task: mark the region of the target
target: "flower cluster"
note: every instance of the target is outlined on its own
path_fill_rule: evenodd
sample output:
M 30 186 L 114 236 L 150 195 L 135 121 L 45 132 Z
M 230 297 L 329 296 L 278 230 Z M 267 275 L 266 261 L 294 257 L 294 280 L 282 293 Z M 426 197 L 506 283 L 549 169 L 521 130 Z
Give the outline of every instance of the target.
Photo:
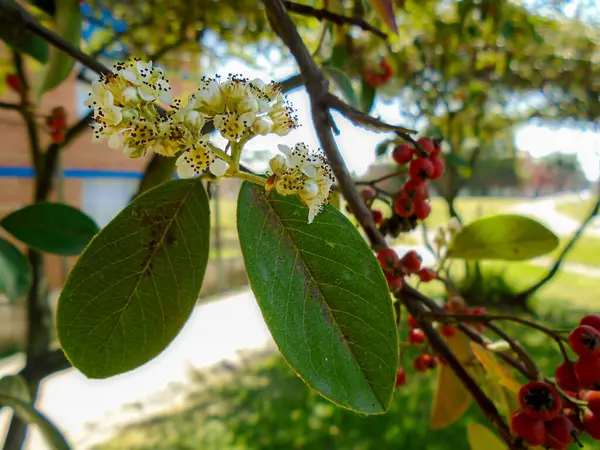
M 198 91 L 190 96 L 186 111 L 196 111 L 208 120 L 212 120 L 216 128 L 226 140 L 236 142 L 257 135 L 265 135 L 272 133 L 282 136 L 287 135 L 290 131 L 298 126 L 298 121 L 293 108 L 281 93 L 279 84 L 274 83 L 266 84 L 258 79 L 251 80 L 235 75 L 231 75 L 223 82 L 218 78 L 203 78 Z
M 293 148 L 283 145 L 279 145 L 279 149 L 283 153 L 272 158 L 270 162 L 271 175 L 267 184 L 267 189 L 275 189 L 280 195 L 297 195 L 301 202 L 309 207 L 308 223 L 312 223 L 317 214 L 329 200 L 330 190 L 334 180 L 332 171 L 324 156 L 319 153 L 310 152 L 307 146 L 303 143 L 298 143 Z
M 110 148 L 121 148 L 126 156 L 134 158 L 141 157 L 149 151 L 168 157 L 177 157 L 176 164 L 178 175 L 182 178 L 189 178 L 209 170 L 215 176 L 240 176 L 238 169 L 241 151 L 248 140 L 258 135 L 276 134 L 284 137 L 299 124 L 294 110 L 281 92 L 280 86 L 275 83 L 266 84 L 258 79 L 251 80 L 237 75 L 230 75 L 226 78 L 203 78 L 197 91 L 190 95 L 185 105 L 176 99 L 167 112 L 156 108 L 155 102 L 169 103 L 171 88 L 161 69 L 138 58 L 115 64 L 113 73 L 104 74 L 92 84 L 92 91 L 84 104 L 93 109 L 95 142 L 107 138 Z M 283 153 L 270 160 L 271 176 L 266 184 L 268 190 L 274 188 L 281 195 L 296 195 L 309 209 L 309 224 L 328 201 L 333 178 L 329 165 L 322 154 L 309 152 L 304 144 L 297 144 L 293 149 L 286 146 L 279 147 Z M 229 143 L 224 151 L 210 142 L 203 128 L 210 122 Z

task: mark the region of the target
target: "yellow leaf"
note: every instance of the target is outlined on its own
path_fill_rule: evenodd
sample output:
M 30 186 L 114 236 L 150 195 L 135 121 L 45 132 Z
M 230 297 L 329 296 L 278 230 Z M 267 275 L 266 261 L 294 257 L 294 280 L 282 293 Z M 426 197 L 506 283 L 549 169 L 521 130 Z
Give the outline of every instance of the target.
M 394 12 L 393 4 L 393 0 L 369 0 L 369 2 L 372 7 L 377 13 L 380 18 L 385 22 L 392 32 L 398 35 L 398 27 L 396 23 Z
M 473 400 L 471 395 L 468 390 L 464 387 L 461 381 L 447 365 L 441 365 L 438 370 L 435 394 L 432 406 L 430 421 L 430 425 L 432 429 L 441 429 L 457 421 L 467 411 Z M 446 338 L 446 342 L 457 358 L 463 364 L 469 362 L 472 358 L 472 353 L 468 338 L 464 334 L 459 332 L 453 338 Z
M 470 450 L 506 450 L 507 446 L 491 431 L 483 425 L 476 423 L 468 424 L 467 430 L 467 434 Z
M 512 375 L 508 370 L 499 363 L 494 355 L 477 344 L 471 343 L 472 352 L 488 373 L 492 376 L 496 378 L 499 383 L 505 387 L 511 392 L 515 394 L 519 392 L 521 385 Z

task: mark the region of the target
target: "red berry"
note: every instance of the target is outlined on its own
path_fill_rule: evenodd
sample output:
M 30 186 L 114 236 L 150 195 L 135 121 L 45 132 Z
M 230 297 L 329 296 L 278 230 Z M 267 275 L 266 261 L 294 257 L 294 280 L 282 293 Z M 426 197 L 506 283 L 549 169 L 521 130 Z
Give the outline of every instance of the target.
M 422 268 L 424 269 L 420 269 L 417 273 L 421 282 L 429 282 L 437 278 L 437 275 L 435 271 L 429 268 Z
M 406 164 L 412 160 L 414 152 L 414 148 L 412 145 L 404 143 L 395 147 L 392 153 L 392 157 L 397 163 L 402 165 Z
M 579 384 L 576 377 L 574 369 L 574 364 L 569 362 L 565 362 L 556 367 L 555 376 L 558 386 L 564 390 L 577 392 L 579 389 Z
M 411 274 L 417 272 L 421 267 L 422 258 L 414 251 L 412 250 L 407 253 L 400 259 L 400 263 L 406 273 L 407 274 Z
M 457 331 L 456 327 L 448 325 L 444 325 L 440 327 L 440 332 L 442 336 L 447 337 L 452 337 L 456 335 Z
M 473 307 L 469 312 L 470 314 L 479 316 L 486 315 L 487 313 L 487 309 L 484 307 Z
M 422 199 L 419 199 L 415 200 L 413 205 L 414 211 L 414 213 L 418 219 L 423 220 L 424 220 L 429 216 L 431 212 L 431 208 L 430 204 L 426 201 Z
M 413 362 L 414 369 L 418 372 L 423 372 L 429 369 L 435 368 L 437 365 L 437 361 L 431 356 L 427 354 L 424 354 L 417 356 Z
M 593 390 L 585 392 L 585 394 L 581 396 L 582 399 L 588 402 L 588 408 L 595 414 L 600 415 L 600 391 Z
M 428 193 L 426 189 L 426 184 L 419 180 L 408 179 L 402 189 L 402 195 L 406 198 L 413 200 L 427 198 L 426 195 Z
M 425 336 L 424 331 L 418 328 L 414 328 L 410 330 L 408 337 L 408 342 L 411 344 L 415 345 L 423 343 L 425 340 Z
M 434 140 L 434 148 L 430 153 L 430 157 L 438 157 L 441 153 L 442 148 L 441 147 L 441 140 Z
M 535 419 L 547 421 L 557 417 L 562 408 L 562 401 L 560 395 L 553 386 L 543 382 L 532 381 L 521 387 L 519 394 L 519 402 L 524 413 Z
M 565 450 L 569 446 L 573 439 L 573 424 L 567 417 L 557 417 L 546 424 L 547 436 L 544 444 L 551 449 L 558 450 Z
M 407 321 L 410 328 L 419 328 L 419 326 L 418 324 L 412 315 L 409 315 Z
M 384 273 L 390 292 L 395 293 L 399 292 L 402 289 L 403 281 L 402 277 L 396 276 L 388 273 Z
M 20 93 L 22 90 L 22 85 L 20 77 L 14 74 L 8 74 L 10 75 L 6 75 L 5 80 L 6 84 L 13 90 L 16 92 Z
M 388 248 L 384 248 L 378 253 L 377 258 L 383 270 L 386 271 L 393 270 L 398 267 L 400 260 L 398 254 L 392 249 Z
M 379 65 L 381 72 L 382 70 L 382 75 L 386 83 L 390 79 L 393 73 L 392 67 L 391 66 L 387 60 L 383 59 L 384 60 L 381 60 Z
M 443 160 L 437 157 L 431 157 L 430 160 L 433 166 L 433 172 L 430 177 L 432 180 L 436 180 L 440 178 L 443 174 L 445 169 L 445 164 Z
M 569 343 L 572 349 L 577 355 L 582 356 L 588 355 L 600 348 L 600 331 L 587 325 L 581 325 L 574 329 L 570 334 L 568 338 Z
M 409 172 L 411 179 L 424 181 L 430 178 L 434 171 L 434 167 L 430 160 L 426 158 L 417 158 L 411 162 L 409 168 Z
M 414 211 L 413 202 L 409 198 L 403 197 L 401 194 L 396 201 L 394 208 L 395 212 L 401 217 L 409 217 L 413 215 Z
M 599 331 L 600 331 L 600 315 L 596 314 L 592 314 L 594 315 L 588 315 L 583 318 L 580 323 L 580 325 L 586 325 L 591 327 Z
M 422 137 L 417 140 L 417 142 L 421 147 L 428 155 L 430 154 L 434 151 L 436 146 L 433 140 L 429 138 Z
M 593 439 L 600 441 L 600 414 L 596 414 L 590 410 L 585 410 L 583 417 L 583 424 L 584 428 Z
M 591 354 L 593 355 L 582 356 L 579 360 L 575 362 L 574 368 L 577 379 L 581 388 L 586 389 L 600 389 L 600 354 Z
M 64 142 L 65 140 L 65 134 L 63 130 L 58 130 L 53 132 L 52 132 L 50 136 L 51 138 L 51 142 L 53 143 L 60 144 Z
M 375 223 L 375 224 L 380 225 L 383 221 L 383 215 L 381 211 L 377 210 L 372 210 L 373 219 Z
M 396 388 L 403 386 L 406 384 L 406 373 L 404 369 L 400 367 L 397 371 L 395 385 Z
M 511 429 L 513 433 L 521 437 L 531 444 L 536 445 L 540 445 L 544 443 L 546 439 L 546 428 L 543 421 L 538 419 L 534 419 L 521 410 L 517 410 L 512 414 L 511 421 Z

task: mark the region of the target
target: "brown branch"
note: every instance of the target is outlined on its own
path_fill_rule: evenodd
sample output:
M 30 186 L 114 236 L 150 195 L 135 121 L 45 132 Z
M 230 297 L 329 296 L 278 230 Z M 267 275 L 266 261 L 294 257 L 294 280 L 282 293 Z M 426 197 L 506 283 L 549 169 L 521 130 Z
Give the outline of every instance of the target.
M 15 110 L 19 110 L 21 109 L 21 105 L 4 102 L 0 102 L 0 108 L 3 109 Z
M 334 13 L 324 8 L 319 9 L 306 5 L 284 0 L 283 2 L 288 11 L 297 14 L 315 18 L 321 21 L 326 20 L 341 25 L 347 24 L 356 26 L 366 31 L 368 31 L 383 39 L 387 39 L 387 34 L 381 31 L 364 20 L 364 19 L 356 17 L 349 17 Z
M 348 111 L 343 102 L 330 94 L 327 80 L 312 57 L 289 16 L 281 0 L 263 0 L 271 26 L 292 53 L 300 69 L 310 98 L 313 123 L 321 145 L 327 157 L 341 189 L 352 211 L 367 235 L 372 247 L 377 250 L 388 247 L 384 237 L 377 229 L 370 211 L 361 198 L 349 173 L 333 136 L 333 120 L 330 114 L 330 108 Z M 457 376 L 473 396 L 488 418 L 495 424 L 501 435 L 511 449 L 515 448 L 510 431 L 492 402 L 455 357 L 445 342 L 429 323 L 423 323 L 422 325 L 434 350 L 446 359 Z M 408 309 L 417 315 L 424 308 L 418 299 L 408 294 L 403 290 L 402 300 Z M 404 129 L 400 130 L 396 126 L 393 131 L 405 133 Z M 361 113 L 357 117 L 364 120 L 365 115 Z

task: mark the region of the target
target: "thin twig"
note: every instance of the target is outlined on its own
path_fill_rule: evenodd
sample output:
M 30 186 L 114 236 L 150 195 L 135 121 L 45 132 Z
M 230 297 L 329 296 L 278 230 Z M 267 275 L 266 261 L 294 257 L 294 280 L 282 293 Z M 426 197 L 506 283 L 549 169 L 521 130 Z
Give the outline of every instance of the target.
M 284 1 L 283 2 L 288 11 L 296 14 L 313 17 L 319 20 L 326 20 L 341 25 L 347 24 L 356 26 L 366 31 L 368 31 L 383 39 L 387 39 L 387 34 L 381 31 L 361 18 L 344 16 L 330 11 L 324 8 L 320 9 L 290 1 Z
M 354 183 L 357 185 L 374 185 L 389 179 L 397 177 L 402 175 L 406 175 L 407 171 L 405 170 L 402 170 L 387 174 L 378 178 L 370 180 L 359 180 Z
M 0 109 L 4 109 L 17 110 L 21 109 L 21 105 L 4 102 L 0 102 Z

